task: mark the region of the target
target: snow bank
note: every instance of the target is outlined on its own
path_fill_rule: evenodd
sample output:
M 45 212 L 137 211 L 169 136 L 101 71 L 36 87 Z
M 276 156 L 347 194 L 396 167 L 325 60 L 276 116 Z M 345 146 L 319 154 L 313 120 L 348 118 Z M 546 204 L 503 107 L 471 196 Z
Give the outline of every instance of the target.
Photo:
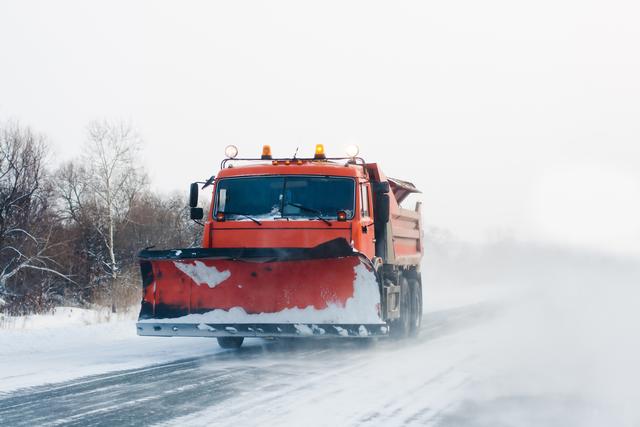
M 185 358 L 205 356 L 220 351 L 214 340 L 207 338 L 189 338 L 171 339 L 136 336 L 135 320 L 121 320 L 87 325 L 77 321 L 72 322 L 58 312 L 55 316 L 39 316 L 37 321 L 27 322 L 28 328 L 0 329 L 0 394 L 21 388 L 65 381 L 87 376 L 128 369 L 134 369 Z M 42 327 L 43 322 L 48 326 L 57 325 L 54 327 Z
M 354 295 L 346 301 L 344 306 L 337 304 L 330 304 L 327 308 L 319 310 L 310 305 L 304 308 L 291 308 L 273 313 L 266 313 L 250 314 L 240 307 L 234 307 L 227 311 L 220 309 L 201 314 L 191 314 L 177 318 L 140 320 L 141 322 L 154 323 L 187 323 L 191 324 L 222 323 L 290 323 L 296 324 L 303 323 L 328 324 L 357 324 L 361 323 L 378 324 L 383 323 L 378 314 L 378 309 L 380 302 L 378 287 L 375 277 L 364 265 L 360 264 L 355 267 Z
M 112 313 L 110 308 L 85 309 L 74 307 L 56 307 L 51 312 L 43 314 L 37 314 L 22 316 L 9 316 L 0 314 L 0 330 L 4 329 L 21 330 L 41 329 L 60 328 L 126 320 L 134 320 L 137 316 L 139 307 L 130 307 L 119 313 Z

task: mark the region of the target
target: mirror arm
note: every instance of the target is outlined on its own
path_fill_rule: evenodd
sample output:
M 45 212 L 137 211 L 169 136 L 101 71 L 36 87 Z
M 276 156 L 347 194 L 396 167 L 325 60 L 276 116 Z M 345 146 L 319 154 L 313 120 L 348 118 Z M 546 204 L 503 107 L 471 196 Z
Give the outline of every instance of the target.
M 204 184 L 201 188 L 201 190 L 202 190 L 213 184 L 214 180 L 215 180 L 215 176 L 211 176 L 207 181 L 203 183 L 204 182 L 198 182 Z

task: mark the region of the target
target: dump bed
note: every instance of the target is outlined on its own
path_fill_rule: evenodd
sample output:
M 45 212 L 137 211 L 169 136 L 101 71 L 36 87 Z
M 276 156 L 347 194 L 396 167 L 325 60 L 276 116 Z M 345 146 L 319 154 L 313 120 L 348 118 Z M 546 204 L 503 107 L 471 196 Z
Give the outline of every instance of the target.
M 422 256 L 423 248 L 422 239 L 421 206 L 421 202 L 416 202 L 414 210 L 408 209 L 399 206 L 409 194 L 419 192 L 414 185 L 408 182 L 391 178 L 387 178 L 393 195 L 390 199 L 391 206 L 390 207 L 391 217 L 390 226 L 395 264 L 406 265 L 418 265 Z
M 385 263 L 401 266 L 410 266 L 419 267 L 423 252 L 423 240 L 421 202 L 416 202 L 414 209 L 408 209 L 402 206 L 409 195 L 421 192 L 412 183 L 394 178 L 387 177 L 376 163 L 370 163 L 365 166 L 374 188 L 383 184 L 388 185 L 382 193 L 388 195 L 389 221 L 385 224 L 376 222 L 376 253 L 383 258 Z M 374 190 L 374 199 L 380 197 L 381 192 Z

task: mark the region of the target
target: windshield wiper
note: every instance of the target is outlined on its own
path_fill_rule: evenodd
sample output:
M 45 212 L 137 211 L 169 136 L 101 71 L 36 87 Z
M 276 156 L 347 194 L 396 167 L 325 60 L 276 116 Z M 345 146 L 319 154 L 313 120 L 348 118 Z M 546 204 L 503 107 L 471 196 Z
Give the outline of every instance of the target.
M 262 222 L 248 215 L 242 213 L 225 211 L 219 211 L 224 214 L 225 214 L 241 216 L 245 218 L 249 219 L 258 225 L 262 226 Z
M 286 202 L 282 205 L 284 206 L 288 206 L 287 205 L 295 207 L 308 212 L 313 213 L 317 216 L 314 218 L 324 222 L 328 225 L 331 226 L 333 225 L 330 221 L 320 215 L 323 213 L 319 210 L 307 207 L 303 205 L 296 203 L 290 202 Z M 283 211 L 283 215 L 284 217 L 284 213 Z

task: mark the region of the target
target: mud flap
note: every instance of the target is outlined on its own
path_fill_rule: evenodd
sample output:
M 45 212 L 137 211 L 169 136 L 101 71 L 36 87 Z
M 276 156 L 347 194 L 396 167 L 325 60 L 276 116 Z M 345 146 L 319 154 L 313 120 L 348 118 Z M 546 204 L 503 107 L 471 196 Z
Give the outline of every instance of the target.
M 365 256 L 353 250 L 345 239 L 337 239 L 313 248 L 279 248 L 183 249 L 164 251 L 143 251 L 139 254 L 143 284 L 143 298 L 138 324 L 138 335 L 185 336 L 356 336 L 385 335 L 388 329 L 380 314 L 380 293 L 377 279 L 371 264 Z

